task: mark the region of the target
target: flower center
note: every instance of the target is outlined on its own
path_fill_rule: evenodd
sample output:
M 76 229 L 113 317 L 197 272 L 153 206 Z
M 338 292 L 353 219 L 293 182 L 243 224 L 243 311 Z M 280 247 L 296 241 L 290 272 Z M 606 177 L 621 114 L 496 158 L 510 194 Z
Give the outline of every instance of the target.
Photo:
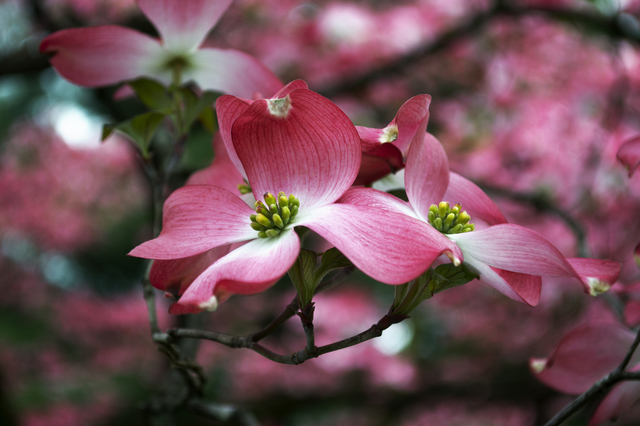
M 292 222 L 299 210 L 300 202 L 298 198 L 291 194 L 287 197 L 285 193 L 280 191 L 277 198 L 269 192 L 264 195 L 264 203 L 260 200 L 256 201 L 255 206 L 256 214 L 250 215 L 252 229 L 258 231 L 258 237 L 263 238 L 276 237 L 288 224 Z
M 439 231 L 444 234 L 456 234 L 474 231 L 476 226 L 472 223 L 469 224 L 470 216 L 466 211 L 462 211 L 460 204 L 456 204 L 452 209 L 448 202 L 443 201 L 436 205 L 431 205 L 429 209 L 428 218 L 429 223 Z

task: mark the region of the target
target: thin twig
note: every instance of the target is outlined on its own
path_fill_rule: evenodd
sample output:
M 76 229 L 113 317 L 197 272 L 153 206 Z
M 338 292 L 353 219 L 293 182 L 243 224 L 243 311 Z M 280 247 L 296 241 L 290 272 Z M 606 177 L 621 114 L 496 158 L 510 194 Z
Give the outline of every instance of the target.
M 578 397 L 564 408 L 549 421 L 544 426 L 559 426 L 566 420 L 593 399 L 609 390 L 611 387 L 619 382 L 627 380 L 640 380 L 640 372 L 624 372 L 632 358 L 635 351 L 640 343 L 640 330 L 639 330 L 634 341 L 628 351 L 624 359 L 616 369 L 600 380 L 584 393 Z
M 395 316 L 385 315 L 380 321 L 367 330 L 359 334 L 343 340 L 311 350 L 306 347 L 299 351 L 286 355 L 278 354 L 251 340 L 246 337 L 239 337 L 227 335 L 222 333 L 212 332 L 201 330 L 179 329 L 171 329 L 167 331 L 170 336 L 174 338 L 193 338 L 213 341 L 234 349 L 239 348 L 245 348 L 250 349 L 268 359 L 277 363 L 292 365 L 298 365 L 312 358 L 359 344 L 365 341 L 381 336 L 384 331 L 392 325 L 401 321 L 407 318 L 406 316 Z

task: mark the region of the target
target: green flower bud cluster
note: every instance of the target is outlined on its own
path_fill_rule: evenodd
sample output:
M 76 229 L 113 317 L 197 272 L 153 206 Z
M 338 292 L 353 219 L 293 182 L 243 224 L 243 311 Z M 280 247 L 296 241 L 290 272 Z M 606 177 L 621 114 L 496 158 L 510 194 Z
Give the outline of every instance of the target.
M 292 193 L 287 197 L 283 191 L 280 191 L 277 198 L 272 193 L 266 193 L 264 196 L 265 203 L 260 200 L 256 201 L 255 206 L 256 214 L 250 215 L 252 229 L 258 231 L 258 237 L 263 238 L 274 237 L 278 236 L 285 226 L 292 222 L 299 210 L 300 202 Z
M 455 234 L 475 231 L 475 226 L 473 223 L 469 223 L 470 216 L 466 211 L 462 211 L 461 204 L 456 204 L 452 209 L 448 202 L 443 201 L 436 205 L 430 205 L 428 216 L 429 223 L 439 231 L 445 234 Z

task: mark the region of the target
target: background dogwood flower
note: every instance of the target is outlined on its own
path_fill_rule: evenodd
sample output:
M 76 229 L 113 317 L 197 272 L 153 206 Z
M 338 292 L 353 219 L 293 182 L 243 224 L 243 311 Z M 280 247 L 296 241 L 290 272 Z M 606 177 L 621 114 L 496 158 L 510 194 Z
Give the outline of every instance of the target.
M 568 394 L 579 394 L 584 392 L 618 366 L 624 358 L 634 340 L 634 333 L 617 322 L 592 322 L 574 329 L 567 334 L 548 358 L 531 358 L 530 363 L 531 370 L 540 381 L 553 388 Z M 632 380 L 615 385 L 599 405 L 590 422 L 590 426 L 596 426 L 608 420 L 617 418 L 619 414 L 632 406 L 640 397 L 640 383 Z M 640 367 L 640 352 L 636 351 L 630 363 L 629 371 L 638 371 Z
M 214 90 L 250 98 L 256 91 L 270 96 L 282 87 L 282 83 L 268 68 L 251 56 L 238 50 L 201 47 L 208 32 L 214 27 L 230 4 L 232 0 L 139 0 L 138 5 L 155 26 L 161 36 L 160 40 L 126 27 L 110 25 L 85 28 L 76 28 L 61 30 L 45 38 L 40 45 L 40 52 L 53 55 L 50 60 L 54 68 L 65 78 L 78 85 L 92 87 L 104 86 L 141 77 L 149 77 L 169 85 L 174 79 L 174 73 L 179 73 L 182 82 L 194 81 L 202 90 Z

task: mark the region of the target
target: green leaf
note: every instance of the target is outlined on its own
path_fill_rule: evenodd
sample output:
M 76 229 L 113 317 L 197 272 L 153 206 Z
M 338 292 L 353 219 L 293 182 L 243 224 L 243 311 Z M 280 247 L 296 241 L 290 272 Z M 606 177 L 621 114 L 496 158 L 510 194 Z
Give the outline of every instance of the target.
M 299 297 L 300 306 L 307 306 L 311 301 L 315 288 L 313 285 L 317 258 L 317 254 L 315 252 L 302 249 L 294 264 L 289 271 L 289 275 L 298 293 Z
M 333 270 L 341 268 L 346 267 L 352 266 L 352 264 L 339 250 L 335 248 L 331 248 L 325 252 L 322 256 L 321 262 L 315 272 L 315 281 L 314 290 L 321 281 L 326 274 Z
M 212 135 L 217 129 L 217 125 L 216 118 L 213 107 L 209 105 L 205 107 L 199 117 L 198 117 L 202 124 L 204 128 L 208 130 Z
M 435 273 L 442 277 L 438 282 L 433 289 L 433 294 L 437 293 L 444 290 L 462 285 L 480 277 L 478 273 L 470 267 L 464 263 L 458 266 L 454 266 L 452 263 L 440 265 L 435 269 Z
M 161 84 L 153 80 L 144 78 L 140 78 L 129 83 L 129 85 L 134 91 L 136 95 L 145 105 L 151 109 L 162 109 L 171 108 L 172 104 L 172 99 L 167 89 Z
M 136 116 L 129 120 L 113 125 L 107 125 L 103 126 L 103 140 L 111 134 L 115 130 L 122 132 L 131 139 L 140 150 L 144 157 L 148 156 L 149 143 L 166 115 L 159 112 L 149 112 Z
M 210 91 L 204 91 L 200 97 L 194 93 L 191 89 L 184 87 L 179 89 L 184 105 L 183 127 L 181 130 L 186 134 L 194 121 L 200 117 L 203 112 L 208 106 L 210 109 L 218 97 L 218 93 Z
M 331 271 L 342 267 L 352 266 L 352 264 L 336 247 L 328 250 L 322 255 L 322 259 L 319 266 L 316 269 L 318 254 L 312 251 L 306 250 L 301 250 L 300 255 L 289 272 L 292 281 L 298 292 L 301 306 L 305 306 L 311 303 L 315 291 L 325 275 Z

